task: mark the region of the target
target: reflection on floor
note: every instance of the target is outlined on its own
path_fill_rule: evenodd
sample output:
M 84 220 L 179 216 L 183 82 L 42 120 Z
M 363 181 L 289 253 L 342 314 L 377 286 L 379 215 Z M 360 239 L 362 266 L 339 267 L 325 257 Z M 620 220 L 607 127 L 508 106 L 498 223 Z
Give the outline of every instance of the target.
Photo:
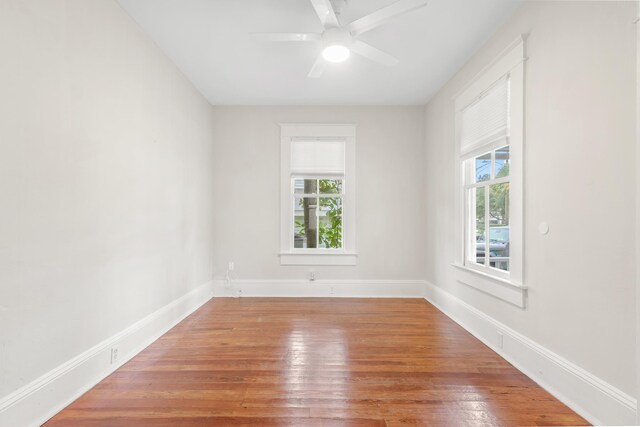
M 423 299 L 215 298 L 51 420 L 45 426 L 232 426 L 407 426 L 424 425 L 461 426 L 518 425 L 585 425 L 585 421 Z

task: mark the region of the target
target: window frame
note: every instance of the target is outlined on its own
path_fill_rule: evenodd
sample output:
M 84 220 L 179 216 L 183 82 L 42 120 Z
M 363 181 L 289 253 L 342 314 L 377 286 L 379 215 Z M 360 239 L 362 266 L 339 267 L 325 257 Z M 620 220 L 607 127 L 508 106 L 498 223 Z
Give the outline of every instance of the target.
M 506 147 L 510 147 L 509 142 L 509 138 L 499 140 L 504 142 L 499 144 L 491 143 L 486 145 L 488 151 L 483 151 L 478 155 L 463 159 L 462 161 L 463 175 L 463 183 L 465 196 L 464 205 L 465 214 L 464 245 L 465 245 L 463 263 L 466 267 L 477 270 L 485 274 L 492 275 L 506 280 L 510 280 L 510 271 L 505 271 L 490 266 L 491 258 L 489 249 L 491 241 L 490 237 L 491 231 L 491 226 L 487 227 L 485 221 L 485 251 L 484 264 L 480 264 L 471 260 L 471 255 L 474 250 L 477 250 L 477 246 L 471 243 L 476 237 L 475 233 L 472 233 L 472 225 L 475 221 L 475 215 L 472 215 L 475 205 L 472 206 L 470 195 L 470 190 L 480 188 L 484 188 L 485 208 L 484 218 L 486 222 L 489 216 L 491 193 L 491 186 L 507 183 L 510 187 L 509 193 L 511 197 L 511 172 L 507 177 L 495 178 L 495 154 L 497 150 Z M 490 178 L 484 181 L 472 181 L 471 178 L 476 176 L 475 164 L 474 161 L 480 156 L 490 154 Z M 509 234 L 511 234 L 511 224 L 509 224 Z M 509 264 L 511 264 L 511 256 L 509 256 Z M 496 149 L 494 145 L 501 145 Z
M 470 286 L 520 307 L 524 309 L 526 301 L 526 287 L 524 283 L 524 223 L 524 196 L 523 191 L 524 165 L 524 77 L 525 51 L 524 38 L 520 37 L 512 43 L 491 63 L 454 97 L 455 121 L 456 171 L 455 181 L 457 226 L 455 232 L 456 255 L 453 265 L 456 269 L 456 280 Z M 510 251 L 509 272 L 471 262 L 468 258 L 469 248 L 470 213 L 468 203 L 467 177 L 470 172 L 466 169 L 468 160 L 493 151 L 509 145 L 510 157 L 509 181 L 510 185 L 509 216 Z M 508 136 L 486 141 L 462 149 L 461 142 L 462 112 L 503 78 L 508 78 L 510 86 Z
M 355 191 L 356 185 L 355 158 L 356 124 L 295 124 L 281 123 L 281 204 L 280 249 L 279 256 L 281 265 L 356 265 L 357 260 L 356 243 L 355 210 Z M 342 248 L 294 248 L 294 201 L 297 196 L 294 191 L 294 178 L 321 179 L 343 179 L 342 206 Z M 291 170 L 291 145 L 293 141 L 305 139 L 310 140 L 340 140 L 345 142 L 345 159 L 344 174 L 325 174 L 310 176 L 303 176 Z
M 319 250 L 329 253 L 343 253 L 345 244 L 345 231 L 344 224 L 345 210 L 344 206 L 345 190 L 345 182 L 344 175 L 317 175 L 309 176 L 293 173 L 291 175 L 291 182 L 292 206 L 294 213 L 292 217 L 292 222 L 291 233 L 289 233 L 291 253 L 300 253 L 304 254 L 310 251 Z M 295 200 L 305 198 L 314 198 L 318 200 L 318 205 L 320 208 L 320 199 L 325 198 L 337 198 L 341 199 L 342 211 L 341 217 L 342 225 L 342 235 L 341 237 L 342 247 L 338 248 L 295 248 Z M 340 180 L 342 189 L 341 193 L 322 193 L 318 191 L 317 193 L 295 193 L 295 180 L 305 180 L 312 179 L 318 181 L 318 190 L 319 188 L 319 181 L 326 180 Z M 320 228 L 318 225 L 318 242 L 319 240 L 319 232 Z

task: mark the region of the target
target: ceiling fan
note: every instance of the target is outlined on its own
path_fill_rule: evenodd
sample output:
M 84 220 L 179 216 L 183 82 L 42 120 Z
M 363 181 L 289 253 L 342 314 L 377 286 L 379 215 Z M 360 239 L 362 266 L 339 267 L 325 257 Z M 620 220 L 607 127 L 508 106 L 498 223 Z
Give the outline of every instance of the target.
M 394 57 L 358 39 L 358 36 L 379 26 L 384 24 L 391 19 L 402 14 L 407 13 L 427 5 L 427 0 L 400 0 L 379 10 L 345 25 L 340 24 L 338 17 L 342 9 L 346 4 L 346 0 L 310 0 L 324 28 L 323 33 L 253 33 L 254 37 L 262 41 L 283 42 L 316 42 L 322 44 L 323 48 L 307 77 L 316 78 L 321 76 L 325 68 L 327 61 L 336 63 L 345 61 L 354 53 L 381 64 L 388 66 L 396 65 L 399 61 Z

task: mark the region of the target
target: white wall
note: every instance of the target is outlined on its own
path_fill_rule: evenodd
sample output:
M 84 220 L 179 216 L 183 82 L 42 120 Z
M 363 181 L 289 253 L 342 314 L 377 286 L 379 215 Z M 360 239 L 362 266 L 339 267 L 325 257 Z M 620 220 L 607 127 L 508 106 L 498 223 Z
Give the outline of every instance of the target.
M 527 2 L 438 94 L 426 108 L 427 174 L 427 280 L 630 395 L 635 395 L 636 380 L 635 337 L 635 216 L 635 127 L 635 30 L 632 24 L 636 14 L 634 2 Z M 529 287 L 528 308 L 523 310 L 455 281 L 451 263 L 455 260 L 454 231 L 454 167 L 457 160 L 454 150 L 454 95 L 510 43 L 523 33 L 528 33 L 526 70 L 525 209 L 525 282 Z M 547 237 L 537 233 L 537 224 L 546 220 L 552 229 Z
M 425 241 L 424 112 L 423 107 L 215 107 L 214 111 L 215 153 L 216 164 L 214 175 L 216 214 L 215 276 L 223 278 L 228 261 L 235 261 L 235 279 L 264 280 L 296 279 L 305 280 L 307 271 L 315 270 L 319 280 L 408 280 L 424 278 Z M 280 190 L 280 128 L 278 123 L 357 123 L 356 151 L 357 197 L 356 208 L 358 265 L 354 267 L 315 267 L 279 266 Z
M 212 126 L 210 106 L 113 0 L 0 0 L 0 245 L 0 398 L 212 279 Z
M 235 260 L 237 279 L 260 280 L 301 279 L 312 268 L 321 280 L 428 280 L 501 322 L 559 354 L 629 394 L 635 394 L 638 359 L 633 357 L 640 318 L 635 311 L 637 294 L 640 237 L 631 232 L 638 223 L 640 192 L 640 150 L 635 149 L 635 63 L 634 2 L 528 2 L 424 109 L 416 107 L 223 107 L 211 108 L 178 71 L 111 0 L 0 0 L 0 200 L 0 398 L 176 299 L 215 276 L 222 279 L 228 261 Z M 528 309 L 522 310 L 455 282 L 450 265 L 454 258 L 453 225 L 453 95 L 520 33 L 530 33 L 527 43 L 525 279 L 530 288 Z M 279 122 L 357 122 L 357 217 L 359 258 L 357 267 L 296 267 L 279 265 Z M 552 229 L 547 237 L 535 233 L 538 222 L 548 221 Z

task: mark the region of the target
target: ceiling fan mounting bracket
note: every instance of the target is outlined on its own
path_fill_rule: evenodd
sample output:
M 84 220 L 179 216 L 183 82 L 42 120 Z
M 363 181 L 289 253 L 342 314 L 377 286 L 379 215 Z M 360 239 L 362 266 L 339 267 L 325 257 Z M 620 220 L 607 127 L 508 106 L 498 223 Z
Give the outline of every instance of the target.
M 322 34 L 322 42 L 325 47 L 330 46 L 337 45 L 341 45 L 349 47 L 353 44 L 353 38 L 348 30 L 344 28 L 338 27 L 332 27 L 326 29 Z

